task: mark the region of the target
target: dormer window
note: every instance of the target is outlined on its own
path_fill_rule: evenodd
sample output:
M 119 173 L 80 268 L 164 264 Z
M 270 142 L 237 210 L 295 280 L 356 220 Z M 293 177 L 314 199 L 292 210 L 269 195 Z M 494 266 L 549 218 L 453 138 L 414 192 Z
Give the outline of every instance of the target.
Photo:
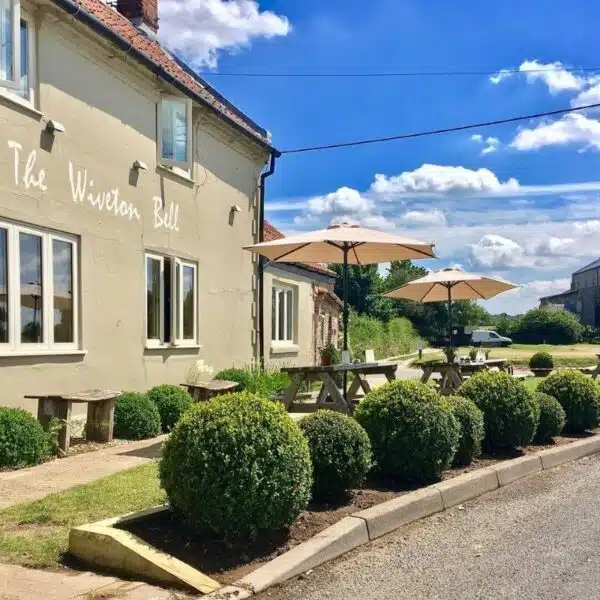
M 192 160 L 192 137 L 191 133 L 192 105 L 191 100 L 172 96 L 162 95 L 158 109 L 158 158 L 161 165 L 169 167 L 176 167 L 190 171 Z

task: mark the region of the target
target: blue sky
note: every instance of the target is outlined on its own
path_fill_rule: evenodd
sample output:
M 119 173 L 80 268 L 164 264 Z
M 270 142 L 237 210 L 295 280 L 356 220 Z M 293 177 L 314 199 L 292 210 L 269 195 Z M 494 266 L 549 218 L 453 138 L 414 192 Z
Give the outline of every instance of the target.
M 200 71 L 213 71 L 205 78 L 254 119 L 272 132 L 274 144 L 283 149 L 399 134 L 600 102 L 600 54 L 596 49 L 600 19 L 584 0 L 560 3 L 547 0 L 499 3 L 398 0 L 303 2 L 232 0 L 161 0 L 162 37 Z M 523 287 L 488 303 L 489 310 L 516 313 L 536 305 L 538 296 L 568 289 L 570 272 L 600 256 L 600 111 L 372 146 L 285 156 L 278 161 L 276 175 L 268 180 L 267 215 L 285 233 L 321 228 L 336 220 L 348 219 L 435 243 L 440 260 L 422 264 L 432 269 L 458 263 L 466 269 L 505 277 Z M 218 75 L 231 72 L 340 73 L 376 71 L 483 71 L 500 75 L 368 78 L 243 78 Z M 577 67 L 599 67 L 596 73 L 576 71 Z M 517 74 L 502 74 L 501 69 L 521 69 Z

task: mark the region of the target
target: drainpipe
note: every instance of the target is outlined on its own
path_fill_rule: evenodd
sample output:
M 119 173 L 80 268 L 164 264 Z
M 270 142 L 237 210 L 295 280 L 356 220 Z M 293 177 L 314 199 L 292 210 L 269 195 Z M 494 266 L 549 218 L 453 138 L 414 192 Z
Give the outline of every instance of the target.
M 262 370 L 265 363 L 264 324 L 264 271 L 266 259 L 259 254 L 258 273 L 258 320 L 257 331 L 259 351 L 259 362 Z M 265 181 L 275 172 L 275 161 L 281 154 L 276 151 L 271 153 L 269 166 L 267 170 L 263 171 L 260 176 L 259 193 L 259 229 L 258 234 L 260 242 L 264 241 L 264 226 Z

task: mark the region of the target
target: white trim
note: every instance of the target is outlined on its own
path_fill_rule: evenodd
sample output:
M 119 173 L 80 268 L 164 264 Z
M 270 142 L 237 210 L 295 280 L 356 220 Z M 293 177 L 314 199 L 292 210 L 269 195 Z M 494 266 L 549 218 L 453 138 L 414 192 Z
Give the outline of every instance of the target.
M 271 347 L 271 354 L 297 354 L 300 350 L 300 346 L 296 344 L 289 344 L 285 342 L 272 342 Z
M 71 353 L 80 349 L 79 330 L 79 309 L 78 260 L 79 246 L 78 239 L 73 236 L 23 224 L 10 222 L 1 220 L 0 228 L 7 230 L 7 255 L 8 275 L 7 279 L 8 319 L 9 334 L 7 343 L 0 344 L 0 355 L 23 355 L 55 353 Z M 42 324 L 41 335 L 42 341 L 30 343 L 21 341 L 22 326 L 21 319 L 20 243 L 20 234 L 32 235 L 40 239 L 41 261 L 41 282 L 40 315 Z M 72 283 L 71 298 L 73 307 L 72 316 L 73 342 L 54 343 L 54 311 L 53 244 L 54 240 L 65 242 L 71 245 L 71 261 Z
M 164 258 L 163 256 L 146 252 L 144 256 L 145 285 L 144 288 L 145 324 L 145 332 L 146 344 L 149 346 L 155 347 L 163 345 L 164 335 Z M 157 260 L 160 264 L 160 280 L 159 319 L 159 338 L 148 338 L 148 260 Z
M 192 152 L 192 103 L 191 99 L 183 97 L 166 94 L 162 94 L 157 106 L 157 164 L 168 167 L 178 167 L 188 172 L 191 180 Z M 162 100 L 180 103 L 185 106 L 186 124 L 186 157 L 185 161 L 181 161 L 164 158 L 162 156 Z M 175 124 L 173 124 L 173 132 L 175 132 Z M 184 175 L 179 176 L 186 178 Z
M 176 291 L 178 287 L 179 297 L 179 302 L 172 302 L 172 306 L 175 306 L 175 321 L 176 327 L 172 337 L 174 345 L 181 346 L 197 345 L 198 341 L 198 269 L 196 263 L 179 259 L 173 261 L 175 267 L 172 272 L 176 273 L 176 268 L 179 267 L 179 281 L 175 280 L 175 283 L 172 288 L 174 299 L 177 298 Z M 183 271 L 185 267 L 192 268 L 194 275 L 194 286 L 193 325 L 194 337 L 190 339 L 183 338 L 184 327 L 183 314 L 184 297 L 183 296 Z M 181 338 L 177 333 L 181 331 Z
M 21 71 L 20 66 L 20 23 L 21 17 L 20 0 L 7 0 L 11 5 L 12 31 L 12 66 L 13 80 L 7 79 L 0 79 L 0 85 L 5 88 L 17 90 L 20 88 L 20 75 Z
M 10 358 L 46 356 L 86 356 L 89 351 L 76 349 L 72 350 L 65 349 L 47 350 L 43 350 L 21 351 L 21 350 L 13 352 L 0 351 L 0 358 Z
M 271 346 L 274 347 L 282 346 L 289 347 L 293 345 L 296 340 L 297 303 L 297 288 L 277 281 L 272 284 L 271 304 L 273 304 L 272 296 L 274 291 L 276 295 L 276 300 L 275 305 L 272 309 L 273 313 L 271 321 L 273 325 L 273 315 L 274 317 L 275 329 L 272 325 L 271 338 Z M 279 327 L 280 307 L 279 296 L 280 292 L 284 294 L 283 311 L 284 335 L 283 339 L 279 337 Z M 288 306 L 287 295 L 291 293 L 292 305 L 292 316 L 288 315 Z M 289 325 L 289 318 L 291 318 L 291 338 L 286 337 Z

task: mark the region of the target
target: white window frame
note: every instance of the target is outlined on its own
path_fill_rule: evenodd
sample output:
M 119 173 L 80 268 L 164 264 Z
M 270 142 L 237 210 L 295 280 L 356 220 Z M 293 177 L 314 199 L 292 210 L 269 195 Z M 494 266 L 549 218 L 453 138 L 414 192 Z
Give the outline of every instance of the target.
M 175 307 L 172 317 L 175 327 L 173 334 L 174 344 L 178 346 L 196 346 L 198 341 L 198 272 L 196 263 L 179 259 L 173 259 L 173 267 L 172 272 L 174 284 L 171 289 L 175 292 L 178 287 L 179 297 L 179 302 L 174 301 L 176 297 L 174 292 L 171 306 Z M 179 330 L 183 337 L 183 306 L 184 302 L 183 293 L 183 271 L 184 267 L 192 268 L 194 273 L 194 300 L 193 325 L 194 337 L 191 339 L 186 339 L 177 335 Z M 176 280 L 177 268 L 178 266 L 180 271 L 179 281 Z
M 197 263 L 175 257 L 171 257 L 145 251 L 144 259 L 145 281 L 144 293 L 145 311 L 145 330 L 146 348 L 158 348 L 171 346 L 186 347 L 198 347 L 199 343 L 198 323 L 199 317 L 199 294 L 198 267 Z M 160 293 L 160 339 L 147 337 L 148 327 L 147 293 L 148 285 L 148 272 L 147 263 L 148 259 L 159 261 L 161 266 Z M 183 266 L 193 268 L 194 272 L 194 339 L 189 339 L 178 338 L 178 331 L 183 332 Z M 165 286 L 165 264 L 168 260 L 171 264 L 170 283 L 170 340 L 165 340 L 165 303 L 166 299 Z M 177 266 L 180 270 L 179 282 L 177 280 Z M 177 290 L 179 294 L 179 301 L 177 301 Z
M 274 347 L 286 347 L 295 345 L 297 313 L 297 289 L 293 286 L 278 282 L 272 284 L 272 293 L 276 291 L 277 300 L 272 308 L 274 313 L 276 328 L 272 328 L 271 337 L 271 345 Z M 292 335 L 291 339 L 277 339 L 279 326 L 279 304 L 278 297 L 281 292 L 285 294 L 290 293 L 292 298 L 292 317 L 291 329 Z M 286 299 L 284 303 L 284 329 L 286 333 L 288 329 L 287 317 L 288 319 L 288 303 Z
M 79 349 L 79 304 L 78 267 L 79 243 L 76 237 L 16 223 L 0 221 L 0 228 L 7 230 L 8 277 L 7 275 L 8 321 L 9 334 L 7 343 L 0 343 L 0 353 L 24 355 L 29 354 L 41 354 L 45 352 L 70 351 Z M 19 237 L 21 233 L 37 236 L 41 238 L 42 260 L 42 296 L 41 303 L 42 325 L 42 343 L 21 342 L 20 254 Z M 54 317 L 53 300 L 54 296 L 53 247 L 54 240 L 72 244 L 72 262 L 73 342 L 54 343 Z
M 20 86 L 20 31 L 21 11 L 20 0 L 7 0 L 12 6 L 12 34 L 13 38 L 12 42 L 13 48 L 12 65 L 12 69 L 14 80 L 0 79 L 0 86 L 10 89 L 19 90 Z
M 144 290 L 145 322 L 145 334 L 147 347 L 158 347 L 164 345 L 164 305 L 165 301 L 164 278 L 164 265 L 165 257 L 163 256 L 151 253 L 145 253 L 144 262 L 145 283 Z M 148 288 L 148 259 L 159 261 L 160 265 L 160 319 L 159 330 L 160 328 L 159 338 L 148 338 L 148 302 L 147 298 Z
M 192 147 L 193 143 L 192 128 L 192 99 L 166 94 L 162 94 L 157 105 L 157 163 L 165 167 L 182 169 L 190 177 L 192 164 Z M 185 105 L 186 119 L 186 134 L 187 144 L 185 161 L 180 161 L 168 159 L 162 157 L 162 100 L 181 103 Z

